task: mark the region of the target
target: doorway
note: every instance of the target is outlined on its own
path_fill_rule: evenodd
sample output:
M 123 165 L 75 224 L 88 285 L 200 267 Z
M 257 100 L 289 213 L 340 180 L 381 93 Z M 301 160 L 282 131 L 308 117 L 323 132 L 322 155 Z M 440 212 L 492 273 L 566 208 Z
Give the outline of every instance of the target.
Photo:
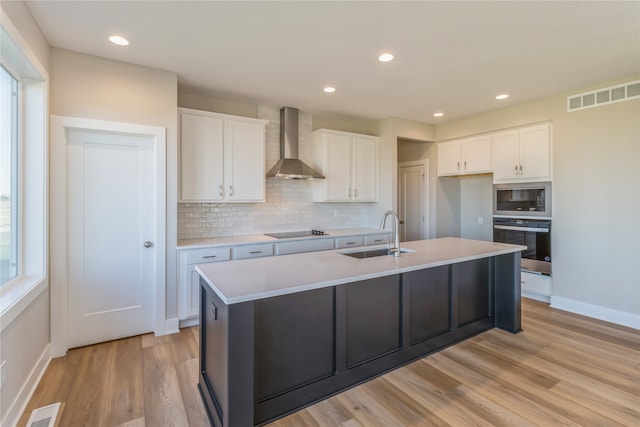
M 429 239 L 428 220 L 428 192 L 429 160 L 416 161 L 400 163 L 398 165 L 398 212 L 400 220 L 400 237 L 401 241 L 409 241 Z
M 165 130 L 161 128 L 52 116 L 51 190 L 51 234 L 52 258 L 51 263 L 52 299 L 52 352 L 54 356 L 62 355 L 70 348 L 149 332 L 162 333 L 164 329 L 165 307 L 166 208 L 165 197 Z

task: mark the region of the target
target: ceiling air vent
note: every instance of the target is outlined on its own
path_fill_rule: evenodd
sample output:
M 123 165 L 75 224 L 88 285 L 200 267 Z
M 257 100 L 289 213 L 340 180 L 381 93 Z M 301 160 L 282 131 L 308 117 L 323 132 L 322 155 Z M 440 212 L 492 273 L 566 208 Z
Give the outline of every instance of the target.
M 613 86 L 571 96 L 567 97 L 567 111 L 570 112 L 599 106 L 628 100 L 640 98 L 640 80 Z

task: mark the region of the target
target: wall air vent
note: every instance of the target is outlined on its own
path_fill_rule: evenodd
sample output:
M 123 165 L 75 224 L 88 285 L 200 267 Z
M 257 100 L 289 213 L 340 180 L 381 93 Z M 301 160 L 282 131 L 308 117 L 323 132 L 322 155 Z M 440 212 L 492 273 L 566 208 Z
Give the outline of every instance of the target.
M 567 99 L 567 111 L 570 112 L 599 106 L 628 100 L 640 98 L 640 79 L 632 82 L 622 84 L 570 96 Z

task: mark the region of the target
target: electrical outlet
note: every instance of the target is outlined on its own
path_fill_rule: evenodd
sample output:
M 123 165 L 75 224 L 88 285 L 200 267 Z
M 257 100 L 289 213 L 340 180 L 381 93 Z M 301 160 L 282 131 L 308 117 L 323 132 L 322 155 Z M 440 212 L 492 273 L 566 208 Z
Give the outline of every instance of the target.
M 481 215 L 477 220 L 479 225 L 485 224 L 484 223 L 484 219 Z
M 4 386 L 6 381 L 6 360 L 0 364 L 0 390 L 5 387 Z

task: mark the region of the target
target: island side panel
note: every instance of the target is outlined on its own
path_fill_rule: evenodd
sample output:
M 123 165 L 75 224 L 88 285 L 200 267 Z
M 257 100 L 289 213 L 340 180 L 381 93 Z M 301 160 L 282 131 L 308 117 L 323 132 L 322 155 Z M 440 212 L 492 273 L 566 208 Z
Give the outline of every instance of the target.
M 200 327 L 200 375 L 198 387 L 202 396 L 211 424 L 217 427 L 244 426 L 253 425 L 253 391 L 254 383 L 253 302 L 242 303 L 228 306 L 211 289 L 206 281 L 201 278 Z
M 496 256 L 494 261 L 495 301 L 495 326 L 508 332 L 517 333 L 522 331 L 521 324 L 521 253 L 518 252 L 504 255 Z

